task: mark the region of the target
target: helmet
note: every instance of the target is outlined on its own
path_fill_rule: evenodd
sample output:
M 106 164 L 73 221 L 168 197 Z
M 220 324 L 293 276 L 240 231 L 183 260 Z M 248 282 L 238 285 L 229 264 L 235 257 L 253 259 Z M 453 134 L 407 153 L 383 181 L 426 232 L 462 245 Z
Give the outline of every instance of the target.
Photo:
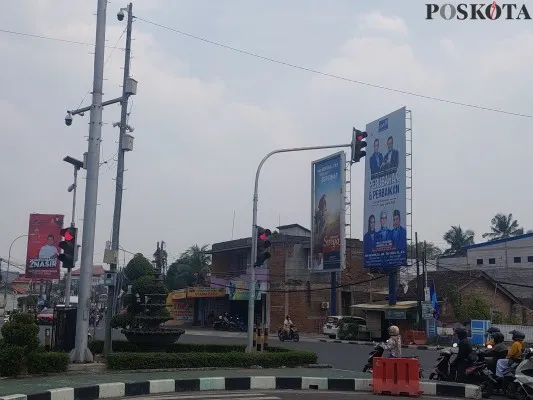
M 459 339 L 465 339 L 468 337 L 468 333 L 466 329 L 464 328 L 457 328 L 454 330 L 456 334 Z
M 492 326 L 487 329 L 487 334 L 491 335 L 491 336 L 495 333 L 501 332 L 499 328 Z
M 504 341 L 504 335 L 500 332 L 496 332 L 491 335 L 494 340 L 495 345 L 496 344 L 505 342 Z
M 398 336 L 400 332 L 398 327 L 394 325 L 393 325 L 388 328 L 388 332 L 390 336 Z
M 525 339 L 525 335 L 524 333 L 517 330 L 514 330 L 509 333 L 512 335 L 512 340 L 523 340 Z

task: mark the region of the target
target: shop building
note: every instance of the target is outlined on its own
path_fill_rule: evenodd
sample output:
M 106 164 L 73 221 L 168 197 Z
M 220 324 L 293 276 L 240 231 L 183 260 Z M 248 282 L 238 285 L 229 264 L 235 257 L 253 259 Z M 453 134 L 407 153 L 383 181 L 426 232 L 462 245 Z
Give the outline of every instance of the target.
M 363 267 L 363 252 L 362 241 L 355 239 L 346 239 L 346 268 L 338 274 L 336 283 L 337 309 L 331 310 L 330 297 L 331 273 L 310 273 L 308 267 L 310 259 L 310 231 L 296 223 L 277 227 L 279 234 L 272 236 L 271 257 L 262 268 L 255 268 L 258 292 L 256 306 L 256 320 L 260 320 L 261 310 L 265 308 L 266 320 L 272 332 L 282 325 L 285 315 L 289 314 L 302 332 L 321 332 L 326 317 L 330 315 L 352 315 L 354 310 L 351 306 L 355 304 L 386 300 L 388 284 L 386 277 L 378 274 L 371 275 Z M 218 309 L 214 309 L 216 315 L 223 312 L 238 314 L 245 320 L 247 316 L 248 294 L 248 269 L 251 264 L 251 237 L 212 244 L 212 257 L 211 288 L 223 288 L 226 292 L 226 302 L 217 303 Z

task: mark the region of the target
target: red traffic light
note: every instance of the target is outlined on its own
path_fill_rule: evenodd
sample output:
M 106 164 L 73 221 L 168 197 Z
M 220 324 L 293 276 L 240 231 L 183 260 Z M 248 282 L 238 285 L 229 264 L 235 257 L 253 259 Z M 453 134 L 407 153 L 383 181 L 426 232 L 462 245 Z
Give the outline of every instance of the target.
M 259 239 L 264 240 L 267 238 L 267 234 L 266 233 L 262 233 L 259 237 Z
M 357 136 L 357 140 L 360 141 L 361 141 L 365 138 L 364 137 L 360 135 L 361 136 Z
M 71 228 L 65 228 L 60 231 L 60 234 L 63 238 L 64 236 L 65 241 L 71 241 L 75 240 L 75 233 L 72 232 Z

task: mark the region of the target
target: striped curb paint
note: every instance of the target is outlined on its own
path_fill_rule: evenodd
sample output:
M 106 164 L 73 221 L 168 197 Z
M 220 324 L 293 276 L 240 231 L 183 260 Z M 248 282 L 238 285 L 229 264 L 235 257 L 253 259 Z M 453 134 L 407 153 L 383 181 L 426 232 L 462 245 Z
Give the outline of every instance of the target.
M 85 387 L 52 389 L 44 392 L 27 395 L 18 394 L 0 397 L 0 400 L 95 400 L 166 393 L 208 391 L 279 390 L 323 390 L 357 392 L 372 392 L 371 379 L 328 378 L 320 377 L 291 377 L 253 376 L 251 377 L 213 377 L 190 379 L 165 379 L 134 382 L 121 382 L 97 384 Z M 471 399 L 481 399 L 481 392 L 479 386 L 444 382 L 436 382 L 420 381 L 420 389 L 424 395 L 443 396 Z

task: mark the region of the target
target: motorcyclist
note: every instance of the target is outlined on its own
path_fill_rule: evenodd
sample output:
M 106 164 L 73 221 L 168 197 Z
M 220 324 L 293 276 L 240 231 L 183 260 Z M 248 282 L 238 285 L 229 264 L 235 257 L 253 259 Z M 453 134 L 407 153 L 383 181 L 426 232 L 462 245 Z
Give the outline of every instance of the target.
M 494 333 L 500 333 L 500 329 L 492 326 L 487 329 L 486 334 L 488 340 L 486 341 L 485 345 L 488 346 L 488 345 L 495 346 L 495 342 L 493 336 Z
M 390 336 L 385 345 L 389 352 L 388 358 L 401 358 L 402 354 L 401 353 L 401 339 L 400 332 L 398 326 L 393 325 L 388 328 L 388 332 Z
M 525 338 L 525 333 L 515 330 L 514 330 L 509 333 L 512 335 L 512 343 L 508 350 L 506 358 L 498 360 L 496 366 L 496 375 L 499 377 L 504 377 L 505 373 L 510 368 L 513 363 L 517 363 L 521 361 L 522 355 L 525 350 L 525 346 L 523 342 Z
M 290 336 L 291 330 L 293 323 L 291 319 L 290 315 L 286 315 L 283 326 L 284 333 L 288 336 Z
M 460 382 L 464 380 L 465 371 L 468 365 L 471 364 L 471 358 L 470 356 L 473 350 L 472 345 L 468 337 L 468 331 L 464 328 L 459 328 L 455 329 L 458 340 L 458 352 L 457 356 L 451 364 L 450 367 L 451 375 L 454 376 L 455 374 L 455 380 Z
M 497 363 L 498 360 L 506 358 L 508 352 L 505 344 L 504 343 L 504 335 L 500 332 L 496 332 L 491 335 L 492 337 L 491 341 L 493 342 L 492 348 L 485 350 L 484 353 L 485 357 L 489 357 L 491 359 L 487 363 L 489 369 L 493 372 L 495 372 Z

